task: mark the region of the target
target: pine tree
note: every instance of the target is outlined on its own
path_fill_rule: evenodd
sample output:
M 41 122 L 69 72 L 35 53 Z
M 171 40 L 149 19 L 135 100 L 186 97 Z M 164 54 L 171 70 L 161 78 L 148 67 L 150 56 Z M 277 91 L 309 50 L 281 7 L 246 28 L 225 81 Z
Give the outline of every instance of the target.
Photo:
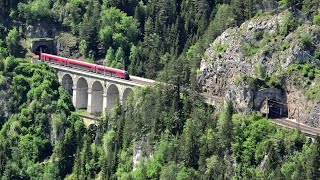
M 188 119 L 185 124 L 183 134 L 182 136 L 183 138 L 181 146 L 182 150 L 182 158 L 185 164 L 185 166 L 190 167 L 197 169 L 198 165 L 199 151 L 199 145 L 198 138 L 199 140 L 197 129 L 195 126 L 194 120 L 190 119 Z
M 106 66 L 111 66 L 112 64 L 115 60 L 114 51 L 112 47 L 108 47 L 110 48 L 108 49 L 106 54 L 105 61 Z
M 98 51 L 98 45 L 97 47 L 98 41 L 98 36 L 99 18 L 99 13 L 96 12 L 100 12 L 100 6 L 99 1 L 95 0 L 93 1 L 89 1 L 88 8 L 85 14 L 84 15 L 82 24 L 81 22 L 80 31 L 80 37 L 82 38 L 83 46 L 83 52 L 86 57 L 90 56 L 89 55 L 90 50 L 93 50 L 96 54 Z
M 310 157 L 308 157 L 307 168 L 307 175 L 308 179 L 314 180 L 319 179 L 320 175 L 320 138 L 318 135 L 315 140 L 314 144 L 312 144 L 311 149 L 312 149 L 311 152 Z
M 246 8 L 243 0 L 232 0 L 232 3 L 231 1 L 233 12 L 234 12 L 237 25 L 241 25 L 246 19 L 245 11 L 246 9 L 244 8 Z
M 233 136 L 233 125 L 232 121 L 233 109 L 232 102 L 230 101 L 228 101 L 224 109 L 221 113 L 219 117 L 218 126 L 218 130 L 221 140 L 222 144 L 222 148 L 228 152 L 231 148 L 231 144 Z
M 305 15 L 308 17 L 310 14 L 315 13 L 316 13 L 320 5 L 320 0 L 303 0 L 303 7 L 302 11 L 307 14 Z

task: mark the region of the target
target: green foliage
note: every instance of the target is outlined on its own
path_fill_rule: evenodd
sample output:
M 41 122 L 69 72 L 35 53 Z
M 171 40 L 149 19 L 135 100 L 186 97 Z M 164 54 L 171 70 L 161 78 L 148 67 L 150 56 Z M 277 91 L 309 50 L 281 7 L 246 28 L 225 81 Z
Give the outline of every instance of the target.
M 241 48 L 241 53 L 245 55 L 246 56 L 252 56 L 254 55 L 260 50 L 258 46 L 257 48 L 254 44 L 250 43 L 245 43 Z
M 226 29 L 235 25 L 235 16 L 231 6 L 230 8 L 230 5 L 224 4 L 220 5 L 219 5 L 217 9 L 218 9 L 217 12 L 214 17 L 213 22 L 212 20 L 205 35 L 206 37 L 206 43 L 212 43 L 212 41 L 222 33 Z
M 305 48 L 311 48 L 313 40 L 311 36 L 307 34 L 305 34 L 300 37 L 301 38 L 301 42 Z
M 15 68 L 17 67 L 19 63 L 18 60 L 13 57 L 7 57 L 4 62 L 4 68 L 5 72 L 13 72 L 14 68 Z
M 298 24 L 295 18 L 292 13 L 293 12 L 286 12 L 283 18 L 283 21 L 281 25 L 280 24 L 280 28 L 279 31 L 280 35 L 285 36 L 289 34 L 291 32 L 295 30 L 298 26 Z
M 255 40 L 257 40 L 258 41 L 263 39 L 264 35 L 264 31 L 262 30 L 257 30 L 256 32 L 255 30 L 254 36 Z
M 225 51 L 228 47 L 227 45 L 221 44 L 217 44 L 216 48 L 215 48 L 217 53 L 220 53 Z
M 315 51 L 314 54 L 314 58 L 319 59 L 320 59 L 320 46 L 317 46 Z
M 266 72 L 266 68 L 261 64 L 257 64 L 259 65 L 255 66 L 255 69 L 254 67 L 256 77 L 262 79 L 262 80 L 266 79 L 267 75 Z
M 83 55 L 85 55 L 85 57 L 89 57 L 98 53 L 98 48 L 96 45 L 98 42 L 98 37 L 99 17 L 99 13 L 96 13 L 100 11 L 100 4 L 96 1 L 89 1 L 86 12 L 83 16 L 83 19 L 79 29 L 79 34 L 81 38 L 80 45 L 80 50 Z
M 320 14 L 319 14 L 315 16 L 314 15 L 313 22 L 314 24 L 319 25 L 320 25 Z
M 18 5 L 19 15 L 25 19 L 29 22 L 35 21 L 39 21 L 47 19 L 53 19 L 54 17 L 54 15 L 52 9 L 51 10 L 52 4 L 50 0 L 34 0 L 36 1 L 31 1 L 28 3 L 19 3 Z
M 0 172 L 1 177 L 28 178 L 42 179 L 45 178 L 56 178 L 63 177 L 72 170 L 73 158 L 72 154 L 77 146 L 77 144 L 81 144 L 80 134 L 83 133 L 83 124 L 75 126 L 80 120 L 78 116 L 70 116 L 70 112 L 73 108 L 70 97 L 66 95 L 64 89 L 58 89 L 59 85 L 53 70 L 44 64 L 31 64 L 21 59 L 15 59 L 10 57 L 5 60 L 5 73 L 8 78 L 6 83 L 9 85 L 7 90 L 12 100 L 8 101 L 8 105 L 11 113 L 3 125 L 0 134 L 0 141 L 2 145 L 0 148 L 0 152 L 8 152 L 5 154 L 1 153 L 2 162 Z M 58 160 L 60 165 L 55 164 Z
M 318 83 L 318 84 L 312 87 L 307 90 L 306 94 L 308 98 L 308 99 L 313 100 L 320 100 L 320 83 Z
M 315 140 L 315 142 L 311 147 L 311 152 L 309 156 L 309 158 L 307 162 L 310 168 L 308 169 L 307 170 L 307 178 L 310 179 L 314 180 L 318 178 L 320 175 L 320 167 L 319 163 L 320 159 L 320 138 L 317 136 Z
M 318 176 L 318 143 L 306 143 L 304 136 L 297 132 L 279 128 L 257 114 L 246 116 L 236 113 L 229 101 L 221 112 L 205 103 L 194 92 L 197 82 L 196 78 L 202 56 L 207 46 L 227 28 L 235 26 L 256 15 L 261 16 L 277 7 L 276 1 L 245 1 L 237 0 L 216 2 L 211 0 L 187 1 L 172 1 L 168 0 L 152 1 L 120 1 L 116 0 L 92 1 L 70 0 L 65 1 L 31 0 L 20 2 L 11 0 L 0 4 L 0 71 L 0 102 L 0 176 L 4 179 L 179 179 L 273 179 L 281 177 L 289 179 L 311 179 Z M 114 110 L 106 115 L 101 123 L 96 129 L 85 128 L 81 119 L 75 114 L 70 95 L 59 85 L 55 73 L 45 64 L 30 64 L 25 60 L 13 58 L 25 55 L 20 46 L 27 25 L 42 25 L 44 21 L 53 22 L 58 32 L 70 31 L 72 35 L 62 35 L 63 43 L 73 47 L 78 45 L 81 54 L 92 61 L 104 58 L 107 66 L 129 69 L 130 74 L 160 79 L 168 83 L 159 85 L 155 88 L 145 87 L 137 89 L 124 108 L 119 102 Z M 244 74 L 236 79 L 237 83 L 243 83 L 253 89 L 268 87 L 281 87 L 283 74 L 267 77 L 263 65 L 257 65 L 254 78 Z M 317 80 L 320 76 L 316 69 L 307 64 L 290 67 L 286 73 L 292 78 L 298 78 L 304 83 L 316 83 L 313 87 L 306 86 L 311 98 L 318 98 L 319 89 Z M 255 32 L 253 41 L 243 45 L 241 52 L 246 56 L 252 56 L 263 49 L 268 39 L 261 29 Z M 285 36 L 294 30 L 299 25 L 294 13 L 287 12 L 279 29 L 280 35 Z M 312 13 L 317 12 L 314 8 L 315 0 L 304 0 L 302 5 Z M 283 1 L 291 9 L 301 9 L 301 1 Z M 228 47 L 224 44 L 219 44 L 216 48 L 216 52 L 224 52 Z M 306 47 L 310 45 L 310 39 L 302 37 L 301 41 Z M 291 44 L 285 44 L 281 48 L 285 51 Z M 140 160 L 132 159 L 139 154 Z M 318 49 L 314 55 L 318 57 Z
M 133 17 L 129 16 L 125 13 L 118 9 L 113 7 L 112 7 L 102 11 L 102 18 L 101 27 L 99 31 L 99 37 L 105 48 L 108 49 L 111 47 L 115 49 L 122 48 L 125 52 L 129 52 L 131 44 L 131 43 L 136 44 L 139 38 L 140 32 L 138 28 L 139 24 Z
M 19 42 L 20 40 L 20 35 L 17 29 L 18 28 L 14 28 L 10 30 L 6 38 L 6 43 L 8 50 L 9 54 L 13 55 L 17 55 L 19 56 L 22 50 L 22 48 Z

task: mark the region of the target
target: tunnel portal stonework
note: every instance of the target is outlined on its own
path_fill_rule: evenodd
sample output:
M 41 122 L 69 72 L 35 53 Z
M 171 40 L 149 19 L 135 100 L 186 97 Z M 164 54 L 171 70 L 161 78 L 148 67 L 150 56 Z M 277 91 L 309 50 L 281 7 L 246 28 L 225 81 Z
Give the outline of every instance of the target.
M 105 80 L 82 76 L 81 74 L 74 74 L 62 71 L 57 71 L 59 81 L 64 88 L 69 91 L 72 96 L 72 102 L 76 109 L 87 109 L 88 114 L 99 114 L 104 112 L 109 111 L 114 107 L 118 100 L 121 104 L 125 105 L 128 98 L 133 92 L 132 89 L 133 87 L 125 84 L 121 84 L 112 82 L 109 82 Z
M 56 55 L 57 53 L 57 44 L 56 40 L 52 39 L 35 39 L 31 41 L 31 50 L 34 54 L 38 54 L 39 55 L 41 48 L 42 52 L 43 52 Z
M 275 88 L 267 88 L 259 91 L 255 93 L 254 102 L 254 109 L 258 111 L 264 111 L 263 114 L 272 114 L 271 118 L 275 118 L 286 117 L 288 116 L 288 111 L 287 98 L 286 94 L 283 90 Z M 265 109 L 265 110 L 262 109 L 266 108 Z

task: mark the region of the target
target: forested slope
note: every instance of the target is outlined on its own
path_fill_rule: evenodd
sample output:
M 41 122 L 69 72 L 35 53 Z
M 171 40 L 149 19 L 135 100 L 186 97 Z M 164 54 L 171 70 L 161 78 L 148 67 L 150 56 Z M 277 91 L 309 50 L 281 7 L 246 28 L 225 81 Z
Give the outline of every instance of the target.
M 198 96 L 196 78 L 205 49 L 227 28 L 241 25 L 245 21 L 267 12 L 277 13 L 283 11 L 290 11 L 292 15 L 316 25 L 319 24 L 318 8 L 319 0 L 268 0 L 246 1 L 236 0 L 224 1 L 202 0 L 195 1 L 181 0 L 142 1 L 134 0 L 105 0 L 101 1 L 63 0 L 54 1 L 48 0 L 0 0 L 0 7 L 0 178 L 5 179 L 233 179 L 316 179 L 320 177 L 320 139 L 316 138 L 313 142 L 299 132 L 278 127 L 256 113 L 247 116 L 240 112 L 236 112 L 232 102 L 227 102 L 221 107 L 214 107 L 203 102 L 202 98 Z M 118 104 L 112 112 L 103 117 L 101 124 L 95 129 L 86 128 L 79 117 L 73 113 L 73 108 L 69 94 L 60 87 L 54 71 L 44 64 L 30 64 L 27 56 L 29 33 L 30 27 L 55 29 L 53 36 L 70 37 L 61 42 L 75 43 L 75 49 L 89 61 L 104 60 L 106 65 L 119 68 L 126 68 L 132 74 L 167 82 L 175 86 L 160 85 L 154 88 L 144 88 L 136 89 L 134 95 L 129 99 L 126 108 Z M 224 47 L 220 46 L 217 50 L 223 51 Z

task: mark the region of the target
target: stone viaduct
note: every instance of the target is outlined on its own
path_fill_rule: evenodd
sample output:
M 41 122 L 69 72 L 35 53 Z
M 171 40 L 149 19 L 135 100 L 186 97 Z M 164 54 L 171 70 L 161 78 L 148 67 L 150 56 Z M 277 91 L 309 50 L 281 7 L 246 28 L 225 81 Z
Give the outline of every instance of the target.
M 155 81 L 148 79 L 131 76 L 130 80 L 126 80 L 122 79 L 98 74 L 78 69 L 71 68 L 53 64 L 48 64 L 56 70 L 59 80 L 61 84 L 72 96 L 72 100 L 73 104 L 76 109 L 86 109 L 89 114 L 100 114 L 113 108 L 118 100 L 121 104 L 125 106 L 128 98 L 133 92 L 132 88 L 136 86 L 152 85 Z
M 152 85 L 155 81 L 148 79 L 138 77 L 134 76 L 130 76 L 130 80 L 126 80 L 118 78 L 103 75 L 83 70 L 49 63 L 49 65 L 55 69 L 58 75 L 59 81 L 64 88 L 72 95 L 72 100 L 73 104 L 76 109 L 86 109 L 89 114 L 100 114 L 109 110 L 112 109 L 118 100 L 122 105 L 126 105 L 127 98 L 133 93 L 133 87 L 138 86 Z M 40 51 L 52 54 L 57 54 L 57 44 L 56 40 L 52 39 L 36 39 L 31 42 L 31 51 L 36 54 L 40 54 Z

